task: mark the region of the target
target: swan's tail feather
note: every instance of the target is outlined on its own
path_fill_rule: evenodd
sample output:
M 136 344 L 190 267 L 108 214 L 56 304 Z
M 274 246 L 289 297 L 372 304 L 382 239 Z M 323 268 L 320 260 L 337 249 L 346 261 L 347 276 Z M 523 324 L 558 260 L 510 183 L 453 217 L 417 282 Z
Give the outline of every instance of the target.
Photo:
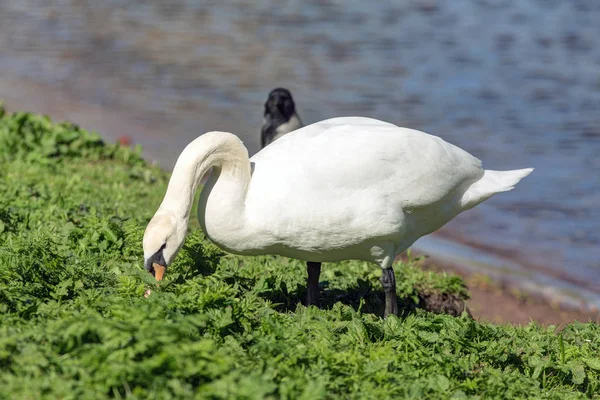
M 534 168 L 527 168 L 518 170 L 504 171 L 485 170 L 482 178 L 472 184 L 462 197 L 462 206 L 464 210 L 470 209 L 480 203 L 497 193 L 508 191 L 512 190 L 519 181 L 530 174 Z

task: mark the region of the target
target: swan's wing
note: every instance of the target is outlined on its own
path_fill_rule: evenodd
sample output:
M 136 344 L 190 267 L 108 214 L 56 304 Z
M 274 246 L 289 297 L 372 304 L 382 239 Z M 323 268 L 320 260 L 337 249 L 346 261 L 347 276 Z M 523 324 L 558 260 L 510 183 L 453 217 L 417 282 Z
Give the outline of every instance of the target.
M 483 173 L 480 161 L 465 151 L 435 136 L 411 129 L 403 128 L 374 119 L 357 117 L 344 117 L 331 119 L 307 126 L 291 133 L 268 146 L 251 159 L 259 180 L 269 179 L 274 187 L 274 191 L 284 195 L 295 193 L 306 195 L 310 192 L 323 193 L 328 190 L 378 190 L 378 194 L 400 192 L 404 201 L 418 207 L 438 201 L 459 186 L 476 181 Z
M 414 130 L 401 128 L 403 137 L 404 151 L 403 155 L 395 160 L 396 165 L 402 165 L 402 169 L 396 169 L 395 179 L 403 193 L 403 207 L 421 208 L 442 201 L 458 189 L 466 190 L 466 188 L 483 176 L 482 164 L 480 160 L 458 147 L 446 142 L 437 136 L 430 135 Z
M 289 228 L 311 230 L 317 225 L 328 226 L 331 234 L 340 231 L 336 226 L 347 229 L 354 226 L 357 232 L 376 221 L 381 224 L 381 234 L 397 232 L 402 222 L 404 210 L 425 207 L 441 202 L 460 187 L 468 186 L 483 174 L 480 161 L 461 149 L 431 135 L 369 119 L 354 120 L 350 125 L 347 119 L 335 119 L 302 128 L 269 145 L 251 159 L 254 169 L 247 196 L 247 205 L 253 210 L 255 218 L 278 226 L 272 229 L 281 232 L 283 225 L 288 224 Z M 287 229 L 285 235 L 292 235 Z

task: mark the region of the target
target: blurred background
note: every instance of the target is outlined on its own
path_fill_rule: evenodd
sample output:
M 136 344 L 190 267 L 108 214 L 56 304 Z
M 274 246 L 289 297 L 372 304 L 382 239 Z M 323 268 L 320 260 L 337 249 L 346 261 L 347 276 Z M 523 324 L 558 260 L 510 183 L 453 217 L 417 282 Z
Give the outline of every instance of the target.
M 226 130 L 240 135 L 252 154 L 258 150 L 264 100 L 271 89 L 280 85 L 291 90 L 304 124 L 336 116 L 369 116 L 435 134 L 477 156 L 490 169 L 537 168 L 512 193 L 499 195 L 454 220 L 440 231 L 418 241 L 415 248 L 446 262 L 514 283 L 527 290 L 580 307 L 600 308 L 600 1 L 518 0 L 390 1 L 368 2 L 355 0 L 294 2 L 277 0 L 234 1 L 150 0 L 139 2 L 120 0 L 0 0 L 0 98 L 9 110 L 25 110 L 48 114 L 54 119 L 69 119 L 112 140 L 127 138 L 144 147 L 145 156 L 169 170 L 186 143 L 208 130 Z

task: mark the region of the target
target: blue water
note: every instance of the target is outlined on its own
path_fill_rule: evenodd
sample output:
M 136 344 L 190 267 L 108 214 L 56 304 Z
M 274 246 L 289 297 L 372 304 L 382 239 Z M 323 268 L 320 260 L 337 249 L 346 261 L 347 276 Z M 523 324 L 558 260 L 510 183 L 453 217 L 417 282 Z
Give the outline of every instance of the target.
M 588 1 L 513 0 L 377 2 L 351 1 L 266 1 L 246 2 L 148 1 L 143 4 L 121 1 L 62 0 L 49 6 L 42 0 L 0 1 L 0 96 L 10 108 L 46 112 L 56 118 L 69 118 L 112 139 L 126 134 L 145 146 L 148 156 L 170 169 L 182 148 L 196 136 L 210 129 L 229 130 L 241 136 L 252 153 L 258 150 L 262 106 L 268 90 L 278 85 L 290 88 L 303 121 L 310 122 L 341 115 L 370 116 L 436 134 L 476 155 L 489 169 L 537 168 L 513 192 L 502 194 L 457 218 L 435 235 L 417 242 L 417 248 L 474 268 L 486 269 L 544 289 L 550 289 L 600 307 L 600 19 L 600 3 Z

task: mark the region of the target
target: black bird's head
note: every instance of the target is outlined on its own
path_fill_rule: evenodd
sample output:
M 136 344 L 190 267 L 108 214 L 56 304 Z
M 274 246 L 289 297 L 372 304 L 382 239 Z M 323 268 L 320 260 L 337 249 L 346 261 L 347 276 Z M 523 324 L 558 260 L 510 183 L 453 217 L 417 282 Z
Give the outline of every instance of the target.
M 275 88 L 269 94 L 264 106 L 264 118 L 263 125 L 261 129 L 261 146 L 262 148 L 284 135 L 303 126 L 301 121 L 296 112 L 295 105 L 290 91 L 284 88 Z
M 295 113 L 295 105 L 290 91 L 284 88 L 275 88 L 269 93 L 268 98 L 264 106 L 265 106 L 264 115 L 265 119 L 273 119 L 280 120 L 284 123 L 288 121 Z

